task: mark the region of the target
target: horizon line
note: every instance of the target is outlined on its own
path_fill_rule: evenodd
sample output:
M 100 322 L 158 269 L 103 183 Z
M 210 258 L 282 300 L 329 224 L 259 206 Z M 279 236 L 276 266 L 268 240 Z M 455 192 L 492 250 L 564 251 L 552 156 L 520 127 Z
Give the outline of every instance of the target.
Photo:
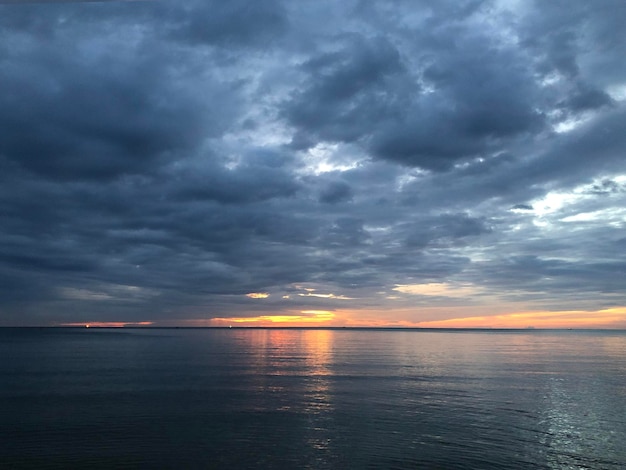
M 553 328 L 537 327 L 432 327 L 406 326 L 285 326 L 215 326 L 160 326 L 122 325 L 118 326 L 112 325 L 97 325 L 85 324 L 81 325 L 0 325 L 0 329 L 76 329 L 80 330 L 89 329 L 98 329 L 102 330 L 109 329 L 139 329 L 143 330 L 174 329 L 192 329 L 231 330 L 235 329 L 240 330 L 406 330 L 429 331 L 523 331 L 527 332 L 534 331 L 626 331 L 626 328 L 600 328 L 588 327 L 584 328 L 570 327 L 557 327 Z

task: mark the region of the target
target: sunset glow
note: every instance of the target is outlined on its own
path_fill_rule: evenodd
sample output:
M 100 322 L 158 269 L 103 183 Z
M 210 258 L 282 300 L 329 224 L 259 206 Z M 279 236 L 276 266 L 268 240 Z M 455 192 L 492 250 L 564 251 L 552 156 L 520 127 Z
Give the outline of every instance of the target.
M 626 328 L 626 307 L 602 310 L 593 312 L 585 311 L 532 312 L 525 312 L 488 316 L 481 316 L 434 321 L 420 322 L 419 327 L 438 328 Z
M 318 0 L 0 0 L 0 378 L 0 468 L 218 468 L 222 469 L 511 468 L 626 469 L 626 15 L 626 0 Z
M 320 326 L 325 325 L 329 326 L 335 316 L 333 312 L 316 310 L 301 311 L 301 315 L 264 315 L 253 317 L 237 317 L 217 318 L 211 319 L 211 324 L 215 326 L 220 326 L 233 324 L 237 324 L 245 326 L 309 326 L 316 325 Z
M 458 315 L 444 320 L 418 320 L 419 312 L 408 310 L 384 312 L 373 310 L 362 310 L 356 311 L 346 310 L 326 311 L 310 310 L 288 315 L 264 315 L 245 317 L 222 317 L 206 320 L 189 320 L 185 323 L 190 326 L 248 326 L 271 327 L 302 327 L 313 326 L 320 327 L 407 328 L 497 328 L 512 329 L 537 328 L 616 329 L 626 328 L 626 307 L 621 307 L 594 311 L 529 311 L 483 315 L 478 315 L 475 309 L 460 309 Z M 429 309 L 424 315 L 430 317 L 443 315 L 435 309 Z
M 154 322 L 150 321 L 134 322 L 117 322 L 97 321 L 92 322 L 84 323 L 62 323 L 57 326 L 72 327 L 101 328 L 112 328 L 135 327 L 146 327 L 154 325 Z

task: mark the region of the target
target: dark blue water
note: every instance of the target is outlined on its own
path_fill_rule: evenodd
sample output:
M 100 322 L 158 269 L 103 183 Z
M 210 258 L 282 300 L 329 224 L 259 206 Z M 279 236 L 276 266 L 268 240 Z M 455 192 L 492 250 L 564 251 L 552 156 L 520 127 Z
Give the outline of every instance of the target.
M 0 329 L 0 468 L 73 468 L 368 469 L 460 468 L 626 469 L 626 332 L 531 331 L 509 332 L 490 331 L 286 330 L 206 329 Z

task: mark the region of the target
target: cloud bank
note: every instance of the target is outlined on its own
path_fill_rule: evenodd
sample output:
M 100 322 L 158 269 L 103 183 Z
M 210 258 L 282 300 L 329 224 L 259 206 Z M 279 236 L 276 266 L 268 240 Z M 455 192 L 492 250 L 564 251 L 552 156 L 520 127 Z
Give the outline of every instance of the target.
M 626 4 L 617 0 L 552 2 L 512 1 L 365 2 L 171 1 L 0 2 L 0 325 L 107 322 L 168 324 L 277 315 L 301 317 L 310 311 L 335 312 L 335 324 L 364 321 L 375 310 L 381 323 L 448 320 L 464 309 L 502 314 L 513 310 L 600 311 L 626 305 L 626 29 Z

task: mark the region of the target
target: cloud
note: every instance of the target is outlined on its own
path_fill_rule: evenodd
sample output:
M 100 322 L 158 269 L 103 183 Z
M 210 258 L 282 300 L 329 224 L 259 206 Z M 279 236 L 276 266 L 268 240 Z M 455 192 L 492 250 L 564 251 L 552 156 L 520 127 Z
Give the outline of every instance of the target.
M 372 132 L 378 120 L 393 112 L 393 104 L 399 98 L 396 94 L 396 82 L 405 80 L 400 55 L 393 45 L 383 37 L 368 39 L 356 34 L 339 38 L 339 50 L 324 51 L 305 62 L 300 68 L 305 75 L 304 86 L 295 92 L 284 105 L 284 113 L 290 123 L 308 134 L 312 132 L 319 138 L 327 141 L 350 142 L 362 139 Z M 296 142 L 305 140 L 296 134 Z
M 626 131 L 624 9 L 620 2 L 533 3 L 472 1 L 410 2 L 318 2 L 296 4 L 280 2 L 53 2 L 0 5 L 0 274 L 0 324 L 46 324 L 100 322 L 175 324 L 219 318 L 316 317 L 313 311 L 334 312 L 333 322 L 408 324 L 451 318 L 464 308 L 487 312 L 561 310 L 600 312 L 626 303 L 623 283 Z
M 354 300 L 353 298 L 347 297 L 343 295 L 327 294 L 322 294 L 310 292 L 309 292 L 305 294 L 300 293 L 299 296 L 304 297 L 315 297 L 328 299 L 347 300 Z
M 352 198 L 352 190 L 349 185 L 344 182 L 338 181 L 336 182 L 332 182 L 326 185 L 324 189 L 322 190 L 319 198 L 320 202 L 327 204 L 336 204 L 342 202 L 350 201 Z
M 465 297 L 478 294 L 478 290 L 474 287 L 465 285 L 456 286 L 445 283 L 428 283 L 424 284 L 398 285 L 392 289 L 403 294 L 427 296 L 461 297 Z
M 251 2 L 243 0 L 237 0 L 225 3 L 218 1 L 202 1 L 189 2 L 181 8 L 173 7 L 176 20 L 172 26 L 170 33 L 173 38 L 195 45 L 214 45 L 226 47 L 243 47 L 268 45 L 272 40 L 281 35 L 287 26 L 287 20 L 282 4 L 272 0 L 261 2 Z
M 254 299 L 265 299 L 269 297 L 271 295 L 268 293 L 249 293 L 245 296 Z

